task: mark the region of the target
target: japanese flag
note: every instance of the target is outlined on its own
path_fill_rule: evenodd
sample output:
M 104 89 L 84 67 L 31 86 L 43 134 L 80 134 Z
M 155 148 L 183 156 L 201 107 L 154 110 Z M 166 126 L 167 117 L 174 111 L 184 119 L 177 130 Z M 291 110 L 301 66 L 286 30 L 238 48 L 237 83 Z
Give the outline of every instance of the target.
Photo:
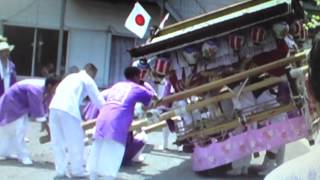
M 143 38 L 148 28 L 149 22 L 150 24 L 151 17 L 139 3 L 135 3 L 135 4 L 133 9 L 126 20 L 125 25 L 126 28 L 136 34 L 139 38 Z

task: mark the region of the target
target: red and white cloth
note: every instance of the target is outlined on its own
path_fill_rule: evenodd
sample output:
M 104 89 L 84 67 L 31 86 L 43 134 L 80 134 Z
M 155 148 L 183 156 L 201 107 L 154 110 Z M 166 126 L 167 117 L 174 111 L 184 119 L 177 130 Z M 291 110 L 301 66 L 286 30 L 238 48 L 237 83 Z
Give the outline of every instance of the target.
M 180 76 L 183 76 L 179 78 L 176 71 L 173 71 L 170 73 L 169 80 L 172 85 L 175 92 L 180 92 L 184 90 L 185 90 L 185 83 L 184 85 L 185 77 L 185 73 L 183 69 L 182 71 L 182 75 Z
M 283 39 L 278 39 L 276 42 L 277 44 L 276 48 L 270 51 L 266 52 L 253 56 L 251 62 L 252 62 L 258 66 L 259 66 L 273 62 L 279 60 L 279 59 L 287 57 L 289 53 L 289 48 L 285 40 Z M 273 69 L 267 72 L 270 74 L 276 76 L 280 76 L 284 74 L 285 73 L 284 68 L 285 67 L 278 67 L 280 68 Z M 247 68 L 249 68 L 248 66 Z
M 164 76 L 168 74 L 169 70 L 170 70 L 171 64 L 167 58 L 159 57 L 158 59 L 157 57 L 154 68 L 155 73 L 161 76 Z
M 265 40 L 266 36 L 266 30 L 264 28 L 258 27 L 253 27 L 251 30 L 250 34 L 252 42 L 255 44 L 259 44 Z
M 296 40 L 301 42 L 306 40 L 308 35 L 308 31 L 305 27 L 303 22 L 300 20 L 296 20 L 298 21 L 293 22 L 290 27 L 290 30 L 293 36 Z
M 239 35 L 229 35 L 228 39 L 229 45 L 233 50 L 238 51 L 243 47 L 244 43 L 244 37 Z
M 137 2 L 136 2 L 134 6 L 134 7 L 129 15 L 126 20 L 125 25 L 126 28 L 131 31 L 135 34 L 140 38 L 143 38 L 148 29 L 149 24 L 151 20 L 151 17 L 143 7 Z

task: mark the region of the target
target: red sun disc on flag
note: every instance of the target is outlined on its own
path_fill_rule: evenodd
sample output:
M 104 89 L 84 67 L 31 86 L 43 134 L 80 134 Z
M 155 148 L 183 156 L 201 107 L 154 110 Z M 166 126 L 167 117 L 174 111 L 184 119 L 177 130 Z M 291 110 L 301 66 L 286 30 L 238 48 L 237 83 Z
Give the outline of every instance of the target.
M 145 17 L 144 19 L 143 15 L 139 14 L 137 16 L 136 14 L 135 20 L 136 24 L 140 26 L 143 26 L 145 23 Z

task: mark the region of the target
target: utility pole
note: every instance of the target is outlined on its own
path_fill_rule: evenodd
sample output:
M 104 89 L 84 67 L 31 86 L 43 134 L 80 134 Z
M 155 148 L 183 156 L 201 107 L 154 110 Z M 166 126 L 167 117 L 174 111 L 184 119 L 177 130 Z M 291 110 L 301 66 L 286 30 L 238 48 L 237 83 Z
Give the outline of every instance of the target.
M 37 44 L 38 40 L 38 28 L 35 28 L 33 37 L 33 41 L 32 45 L 33 49 L 32 54 L 32 59 L 31 72 L 31 76 L 35 76 L 35 72 L 36 60 L 36 52 L 38 45 L 37 47 L 38 42 Z
M 66 0 L 61 0 L 61 6 L 60 23 L 59 31 L 58 44 L 57 60 L 56 69 L 56 74 L 60 76 L 61 70 L 62 55 L 63 49 L 64 31 L 65 14 L 66 10 Z
M 4 25 L 4 20 L 0 20 L 0 35 L 3 35 L 4 31 L 3 28 L 4 30 L 3 23 Z

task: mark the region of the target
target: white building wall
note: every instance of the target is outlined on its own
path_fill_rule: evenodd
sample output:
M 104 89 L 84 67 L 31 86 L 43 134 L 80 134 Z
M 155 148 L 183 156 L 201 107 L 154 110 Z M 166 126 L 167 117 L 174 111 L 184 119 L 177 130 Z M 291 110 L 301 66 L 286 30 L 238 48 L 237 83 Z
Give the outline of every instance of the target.
M 108 30 L 110 27 L 114 34 L 135 37 L 132 33 L 125 29 L 124 24 L 126 18 L 133 7 L 133 3 L 131 7 L 131 5 L 120 3 L 116 3 L 112 4 L 107 1 L 102 2 L 90 0 L 67 0 L 65 25 L 66 29 L 70 29 L 74 28 L 79 29 L 102 30 Z M 36 27 L 52 29 L 58 29 L 60 24 L 61 0 L 0 0 L 0 19 L 2 23 L 12 25 L 17 25 L 29 27 Z M 144 7 L 150 14 L 153 17 L 152 24 L 159 24 L 160 7 L 154 6 L 144 6 Z
M 0 0 L 1 7 L 0 10 L 0 17 L 1 21 L 5 24 L 16 25 L 31 27 L 39 27 L 53 29 L 58 29 L 59 25 L 61 4 L 62 0 L 9 0 L 11 1 L 5 0 Z
M 96 65 L 99 69 L 96 80 L 99 86 L 105 86 L 108 84 L 109 74 L 108 76 L 109 69 L 111 41 L 112 35 L 125 36 L 135 38 L 135 35 L 127 30 L 124 26 L 125 21 L 133 6 L 132 2 L 126 4 L 122 3 L 116 3 L 112 4 L 107 1 L 81 0 L 66 0 L 65 28 L 69 33 L 66 64 L 66 69 L 71 66 L 76 65 L 81 69 L 86 62 L 91 62 Z M 2 28 L 1 24 L 28 27 L 34 27 L 58 30 L 60 25 L 60 19 L 62 0 L 0 0 L 0 32 L 2 35 Z M 152 17 L 152 24 L 159 24 L 160 8 L 155 5 L 151 6 L 142 5 Z
M 82 0 L 66 0 L 65 29 L 69 31 L 66 66 L 67 68 L 73 65 L 81 67 L 84 65 L 85 61 L 89 60 L 99 67 L 100 70 L 96 81 L 102 86 L 108 84 L 108 76 L 110 53 L 111 35 L 125 36 L 134 38 L 135 36 L 124 27 L 124 23 L 133 6 L 133 2 L 127 3 L 108 3 L 108 1 Z M 60 25 L 61 4 L 63 0 L 0 0 L 0 33 L 3 31 L 1 24 L 29 27 L 34 27 L 58 30 Z M 167 0 L 171 7 L 185 19 L 193 17 L 243 0 L 228 0 L 224 1 L 202 0 Z M 149 6 L 143 5 L 153 18 L 151 24 L 159 24 L 160 18 L 160 8 L 156 6 Z M 106 36 L 107 31 L 111 33 Z
M 88 63 L 92 63 L 98 68 L 98 72 L 95 80 L 97 81 L 99 87 L 103 87 L 107 85 L 107 81 L 106 77 L 108 76 L 108 71 L 106 67 L 109 62 L 109 58 L 107 57 L 107 53 L 106 49 L 108 48 L 107 45 L 109 45 L 109 41 L 111 41 L 111 37 L 107 33 L 109 32 L 102 31 L 82 30 L 78 30 L 74 29 L 69 32 L 69 36 L 68 45 L 73 48 L 68 49 L 67 53 L 67 57 L 68 61 L 67 62 L 66 67 L 76 66 L 81 69 L 84 65 Z

